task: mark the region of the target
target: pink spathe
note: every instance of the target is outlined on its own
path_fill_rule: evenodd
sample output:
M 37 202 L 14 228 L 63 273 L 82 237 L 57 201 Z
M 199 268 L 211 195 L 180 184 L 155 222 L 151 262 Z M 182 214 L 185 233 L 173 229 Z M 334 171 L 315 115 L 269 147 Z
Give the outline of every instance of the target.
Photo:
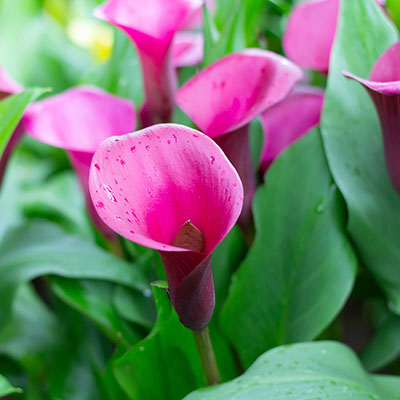
M 141 62 L 146 101 L 141 111 L 142 126 L 148 126 L 157 122 L 166 122 L 170 120 L 174 104 L 174 97 L 176 89 L 176 74 L 173 64 L 171 51 L 174 34 L 202 7 L 203 0 L 148 0 L 144 1 L 134 0 L 110 0 L 95 10 L 96 16 L 116 26 L 126 33 L 136 46 Z
M 88 187 L 89 170 L 92 156 L 102 141 L 111 136 L 125 134 L 134 130 L 136 123 L 135 110 L 131 101 L 114 96 L 98 88 L 87 86 L 80 86 L 38 102 L 31 105 L 25 115 L 23 121 L 26 131 L 36 139 L 44 143 L 67 150 L 73 165 L 81 182 L 87 201 L 89 211 L 97 225 L 107 237 L 112 233 L 98 218 L 89 198 Z
M 179 106 L 203 132 L 217 141 L 239 173 L 245 189 L 245 197 L 243 211 L 239 221 L 240 225 L 246 230 L 251 223 L 251 206 L 256 187 L 256 181 L 251 160 L 248 124 L 263 111 L 283 99 L 292 89 L 296 82 L 300 80 L 302 76 L 301 69 L 285 58 L 272 52 L 259 49 L 248 49 L 228 55 L 201 71 L 181 87 L 177 93 L 176 99 Z
M 373 67 L 370 74 L 370 79 L 364 79 L 345 71 L 343 72 L 346 77 L 353 79 L 359 82 L 366 88 L 374 103 L 379 116 L 382 129 L 386 164 L 389 175 L 393 185 L 400 194 L 400 93 L 400 42 L 397 42 L 382 54 Z
M 198 32 L 183 31 L 177 33 L 174 39 L 172 55 L 173 57 L 173 64 L 175 68 L 186 66 L 191 66 L 200 64 L 203 58 L 204 48 L 204 39 L 202 34 Z
M 287 59 L 272 52 L 259 49 L 247 49 L 242 51 L 226 56 L 203 70 L 182 86 L 177 93 L 176 100 L 179 106 L 203 132 L 213 138 L 242 127 L 267 108 L 284 98 L 302 76 L 301 70 Z
M 102 220 L 113 230 L 132 241 L 159 251 L 165 267 L 172 303 L 184 325 L 195 330 L 202 329 L 210 320 L 214 305 L 214 295 L 210 265 L 210 255 L 234 225 L 242 209 L 243 189 L 238 174 L 219 147 L 208 137 L 196 130 L 178 124 L 160 124 L 126 135 L 109 139 L 103 142 L 95 154 L 91 167 L 89 183 L 93 203 Z M 205 240 L 204 251 L 200 253 L 171 245 L 187 220 L 200 230 Z
M 261 118 L 264 134 L 264 145 L 261 157 L 260 169 L 263 174 L 270 165 L 279 155 L 285 149 L 315 126 L 319 124 L 324 97 L 324 92 L 318 89 L 309 87 L 297 87 L 293 92 L 280 102 L 271 107 L 261 114 Z
M 296 6 L 289 17 L 283 38 L 283 47 L 286 55 L 300 66 L 316 70 L 327 73 L 329 69 L 330 54 L 333 43 L 336 30 L 339 8 L 339 0 L 308 0 Z

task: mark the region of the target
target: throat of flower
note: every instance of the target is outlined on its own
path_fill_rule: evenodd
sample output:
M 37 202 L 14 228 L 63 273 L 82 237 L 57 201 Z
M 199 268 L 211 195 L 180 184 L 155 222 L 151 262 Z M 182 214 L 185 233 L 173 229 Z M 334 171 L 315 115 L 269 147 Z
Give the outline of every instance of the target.
M 194 225 L 188 219 L 182 226 L 180 230 L 172 243 L 175 246 L 179 247 L 198 252 L 203 252 L 205 245 L 205 240 L 203 235 L 201 231 Z

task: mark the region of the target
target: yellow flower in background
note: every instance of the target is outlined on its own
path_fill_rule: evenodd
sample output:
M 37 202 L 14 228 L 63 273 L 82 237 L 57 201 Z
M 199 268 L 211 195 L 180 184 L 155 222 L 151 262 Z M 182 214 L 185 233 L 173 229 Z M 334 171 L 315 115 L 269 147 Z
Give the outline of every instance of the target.
M 105 25 L 89 19 L 72 19 L 68 24 L 66 28 L 67 35 L 70 40 L 77 45 L 85 48 L 89 50 L 95 60 L 101 63 L 106 61 L 110 56 L 113 44 L 113 30 L 109 27 Z

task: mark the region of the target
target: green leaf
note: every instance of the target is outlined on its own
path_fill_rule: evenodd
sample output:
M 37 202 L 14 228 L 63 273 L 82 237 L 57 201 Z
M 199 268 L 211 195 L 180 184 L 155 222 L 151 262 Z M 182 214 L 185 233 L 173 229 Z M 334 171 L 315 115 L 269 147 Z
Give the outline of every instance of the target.
M 25 215 L 31 218 L 41 218 L 56 222 L 64 227 L 68 232 L 76 234 L 88 239 L 93 239 L 93 234 L 91 225 L 87 215 L 85 201 L 81 186 L 77 180 L 76 175 L 71 171 L 64 171 L 64 172 L 51 176 L 47 181 L 40 185 L 36 185 L 24 191 L 21 207 Z
M 72 278 L 103 280 L 120 284 L 139 291 L 148 291 L 148 285 L 146 280 L 135 266 L 128 263 L 99 248 L 91 242 L 86 242 L 81 238 L 66 234 L 53 224 L 38 221 L 32 222 L 9 231 L 0 243 L 0 296 L 0 303 L 4 309 L 0 315 L 0 327 L 8 317 L 15 291 L 19 285 L 42 275 L 55 275 Z
M 21 393 L 22 391 L 21 389 L 13 387 L 10 383 L 4 376 L 0 375 L 0 397 L 1 397 L 16 393 Z
M 396 41 L 397 34 L 389 20 L 373 0 L 341 1 L 339 24 L 333 49 L 321 126 L 328 162 L 334 178 L 347 204 L 349 211 L 348 229 L 362 261 L 375 277 L 389 299 L 389 304 L 393 311 L 400 313 L 400 276 L 399 272 L 400 256 L 399 240 L 400 236 L 400 197 L 393 188 L 389 180 L 385 165 L 380 125 L 373 104 L 366 91 L 359 83 L 345 79 L 341 70 L 347 70 L 362 77 L 368 77 L 371 67 L 383 51 Z
M 396 0 L 386 0 L 386 2 L 385 6 L 389 11 L 392 17 L 398 28 L 400 28 L 400 3 Z
M 121 343 L 127 348 L 141 339 L 141 336 L 130 327 L 113 308 L 113 302 L 114 286 L 107 282 L 98 282 L 78 280 L 73 280 L 54 276 L 51 280 L 51 289 L 56 295 L 66 303 L 88 317 L 97 324 L 108 337 L 115 343 Z
M 114 372 L 118 381 L 130 398 L 136 400 L 179 400 L 189 392 L 205 384 L 195 343 L 190 330 L 186 329 L 180 322 L 176 314 L 173 310 L 165 290 L 152 286 L 158 312 L 157 323 L 147 338 L 137 344 L 122 357 L 114 363 Z
M 240 377 L 230 382 L 215 387 L 211 387 L 199 390 L 187 396 L 184 400 L 224 400 L 228 399 L 243 400 L 268 400 L 272 399 L 287 400 L 302 400 L 319 399 L 342 400 L 346 399 L 361 400 L 397 400 L 399 392 L 394 390 L 399 388 L 400 382 L 400 377 L 375 377 L 367 374 L 353 352 L 344 345 L 333 342 L 316 342 L 314 343 L 303 343 L 276 348 L 264 354 Z
M 230 17 L 224 26 L 224 28 L 220 35 L 217 34 L 209 13 L 205 7 L 204 10 L 204 34 L 205 40 L 203 62 L 202 66 L 203 68 L 211 64 L 227 54 L 241 50 L 246 48 L 245 27 L 245 3 L 241 1 L 236 1 L 233 7 L 233 13 L 230 9 Z
M 227 302 L 221 316 L 221 326 L 234 345 L 243 364 L 247 366 L 265 350 L 281 344 L 314 339 L 331 322 L 343 306 L 353 286 L 356 267 L 356 258 L 344 231 L 344 220 L 341 197 L 331 181 L 331 177 L 327 167 L 318 130 L 314 130 L 293 145 L 275 162 L 266 175 L 266 183 L 258 189 L 253 204 L 256 233 L 255 241 L 234 279 Z
M 22 116 L 25 109 L 28 105 L 42 94 L 47 91 L 47 89 L 35 88 L 28 89 L 21 93 L 15 95 L 9 96 L 4 100 L 0 102 L 0 158 L 3 153 L 10 138 Z
M 147 292 L 139 293 L 120 286 L 116 290 L 113 302 L 115 308 L 120 315 L 129 321 L 142 326 L 147 329 L 151 329 L 154 325 L 156 317 L 154 302 L 151 290 Z
M 400 355 L 400 317 L 393 314 L 389 314 L 378 329 L 373 338 L 363 350 L 360 357 L 365 367 L 369 370 L 376 370 L 385 366 L 395 359 Z
M 17 291 L 13 305 L 12 317 L 4 327 L 0 331 L 0 348 L 2 353 L 17 361 L 32 375 L 42 375 L 49 360 L 49 356 L 55 348 L 60 344 L 63 337 L 58 331 L 59 327 L 58 320 L 55 315 L 47 308 L 30 285 L 21 285 Z M 0 313 L 3 314 L 3 304 L 0 302 Z M 35 329 L 31 328 L 35 325 Z

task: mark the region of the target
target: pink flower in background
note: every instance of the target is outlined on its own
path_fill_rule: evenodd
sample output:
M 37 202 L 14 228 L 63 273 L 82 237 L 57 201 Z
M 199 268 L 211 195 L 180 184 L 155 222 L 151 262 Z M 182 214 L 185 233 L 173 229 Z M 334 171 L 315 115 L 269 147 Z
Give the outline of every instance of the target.
M 289 17 L 283 39 L 283 47 L 286 55 L 292 60 L 300 66 L 328 73 L 329 65 L 330 54 L 333 43 L 336 30 L 339 8 L 339 0 L 308 0 L 296 6 Z
M 284 150 L 291 144 L 302 136 L 315 126 L 319 124 L 322 108 L 324 96 L 324 92 L 318 89 L 309 87 L 297 87 L 290 95 L 261 114 L 261 120 L 264 132 L 264 146 L 262 151 L 260 168 L 262 173 L 266 171 L 270 165 L 279 155 Z
M 396 190 L 400 193 L 400 67 L 400 42 L 397 42 L 382 54 L 373 67 L 371 71 L 369 80 L 363 79 L 348 72 L 344 72 L 345 76 L 356 80 L 362 84 L 367 90 L 373 101 L 377 110 L 382 128 L 384 149 L 387 168 L 391 181 Z
M 201 330 L 209 323 L 214 307 L 214 290 L 211 272 L 211 256 L 214 250 L 234 225 L 242 209 L 243 189 L 238 174 L 219 147 L 209 138 L 196 130 L 176 124 L 160 124 L 124 136 L 111 138 L 102 143 L 94 156 L 90 173 L 89 185 L 93 203 L 102 220 L 112 229 L 133 242 L 158 250 L 165 268 L 171 301 L 183 324 L 192 330 Z
M 145 103 L 141 111 L 142 126 L 148 126 L 158 122 L 169 122 L 174 106 L 174 97 L 176 89 L 176 73 L 172 58 L 172 41 L 176 32 L 201 8 L 204 0 L 148 0 L 144 1 L 134 0 L 110 0 L 95 10 L 96 16 L 109 22 L 124 31 L 135 44 L 141 61 L 145 94 L 146 98 Z
M 102 223 L 94 209 L 89 197 L 88 186 L 89 169 L 93 155 L 100 143 L 107 138 L 113 135 L 119 135 L 134 131 L 136 123 L 135 110 L 131 101 L 119 98 L 95 87 L 81 86 L 69 90 L 60 94 L 35 103 L 30 106 L 23 119 L 24 126 L 27 132 L 36 139 L 47 144 L 67 150 L 72 163 L 78 175 L 86 196 L 89 211 L 99 229 L 109 238 L 115 235 Z
M 239 222 L 245 227 L 251 219 L 251 205 L 255 190 L 256 183 L 251 160 L 248 127 L 249 122 L 266 109 L 284 98 L 302 76 L 301 70 L 295 65 L 283 57 L 268 51 L 257 49 L 248 49 L 226 56 L 203 70 L 182 86 L 177 93 L 177 103 L 180 107 L 204 133 L 213 138 L 222 148 L 237 170 L 243 182 L 245 193 L 243 212 Z
M 172 50 L 173 64 L 176 68 L 180 67 L 196 65 L 200 64 L 203 58 L 204 48 L 204 39 L 202 34 L 198 32 L 194 32 L 182 31 L 183 32 L 178 32 L 175 36 Z
M 8 96 L 12 94 L 18 93 L 22 91 L 23 87 L 9 76 L 4 69 L 0 67 L 0 100 L 2 100 Z M 8 142 L 0 159 L 0 184 L 1 184 L 5 169 L 9 158 L 13 149 L 21 138 L 23 134 L 23 129 L 21 124 L 19 124 Z

